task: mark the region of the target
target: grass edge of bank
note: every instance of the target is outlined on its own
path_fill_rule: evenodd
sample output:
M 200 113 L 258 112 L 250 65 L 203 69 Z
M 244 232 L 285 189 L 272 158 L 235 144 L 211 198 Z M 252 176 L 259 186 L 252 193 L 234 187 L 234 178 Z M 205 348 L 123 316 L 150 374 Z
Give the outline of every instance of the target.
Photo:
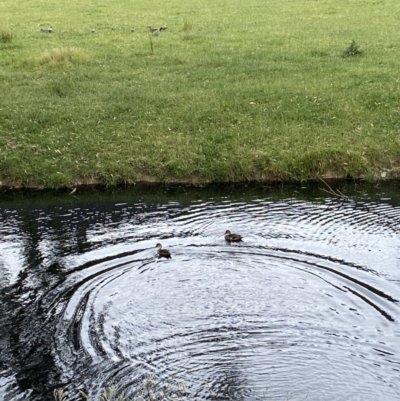
M 386 169 L 371 171 L 367 174 L 351 175 L 337 174 L 329 171 L 323 174 L 315 174 L 303 179 L 296 179 L 283 173 L 279 174 L 260 173 L 248 176 L 244 179 L 229 179 L 216 181 L 199 176 L 181 177 L 171 177 L 160 179 L 153 175 L 140 175 L 137 180 L 116 180 L 111 183 L 99 178 L 78 179 L 73 182 L 62 185 L 39 185 L 26 183 L 22 184 L 10 178 L 0 178 L 0 190 L 18 190 L 22 189 L 33 190 L 53 190 L 71 189 L 100 186 L 107 188 L 111 188 L 121 186 L 148 185 L 184 185 L 196 187 L 201 187 L 210 184 L 223 184 L 232 183 L 236 184 L 247 183 L 280 183 L 284 182 L 289 183 L 314 182 L 321 179 L 332 181 L 341 181 L 345 180 L 364 181 L 374 183 L 393 181 L 400 181 L 400 166 L 392 169 Z

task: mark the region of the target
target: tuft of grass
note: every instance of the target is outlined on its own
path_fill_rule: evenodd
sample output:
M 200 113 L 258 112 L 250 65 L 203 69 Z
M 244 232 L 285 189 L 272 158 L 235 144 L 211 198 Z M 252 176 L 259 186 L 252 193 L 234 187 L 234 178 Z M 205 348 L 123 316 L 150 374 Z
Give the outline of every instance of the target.
M 78 65 L 86 63 L 89 59 L 88 55 L 83 49 L 76 47 L 69 47 L 65 48 L 63 47 L 61 48 L 54 48 L 50 50 L 44 52 L 39 58 L 39 64 L 43 65 L 54 66 L 67 66 Z
M 154 47 L 152 35 L 149 32 L 149 41 L 151 54 L 154 54 Z
M 342 56 L 344 58 L 356 56 L 360 55 L 364 52 L 360 49 L 360 47 L 353 39 L 352 41 L 348 47 L 343 51 Z
M 183 23 L 183 27 L 182 31 L 184 32 L 183 40 L 193 40 L 194 38 L 193 33 L 192 35 L 193 24 L 191 21 L 185 20 Z
M 328 57 L 328 53 L 320 50 L 312 50 L 310 53 L 311 56 L 314 57 Z
M 61 389 L 55 389 L 53 392 L 53 394 L 55 401 L 67 401 L 67 392 Z
M 1 30 L 0 33 L 0 43 L 10 43 L 13 41 L 14 37 L 13 33 L 11 31 L 7 30 Z
M 185 20 L 183 23 L 183 30 L 184 32 L 188 32 L 192 30 L 193 28 L 193 23 L 189 21 Z
M 184 383 L 178 383 L 174 380 L 168 380 L 162 383 L 155 382 L 153 374 L 147 374 L 144 379 L 143 386 L 134 399 L 136 401 L 161 401 L 174 400 L 178 401 L 184 398 L 188 395 L 188 389 Z M 128 401 L 128 397 L 115 386 L 111 385 L 103 390 L 100 395 L 99 401 Z M 58 390 L 54 392 L 56 401 L 67 401 L 62 398 L 56 398 L 56 395 L 63 397 L 65 397 L 65 392 L 62 390 Z M 80 390 L 80 395 L 88 401 L 92 400 L 84 391 Z
M 60 76 L 60 75 L 56 74 L 48 79 L 46 86 L 43 86 L 43 91 L 47 92 L 47 94 L 51 96 L 55 96 L 61 99 L 64 99 L 71 95 L 74 96 L 75 89 L 76 87 L 76 83 L 74 77 L 75 71 L 64 71 L 64 74 Z M 47 107 L 45 103 L 43 106 Z
M 119 392 L 117 388 L 117 387 L 113 386 L 113 385 L 109 387 L 104 389 L 100 395 L 100 400 L 98 401 L 127 401 L 127 398 L 124 393 L 118 394 Z M 88 395 L 81 390 L 79 392 L 81 396 L 85 398 L 86 400 L 90 401 L 90 399 Z

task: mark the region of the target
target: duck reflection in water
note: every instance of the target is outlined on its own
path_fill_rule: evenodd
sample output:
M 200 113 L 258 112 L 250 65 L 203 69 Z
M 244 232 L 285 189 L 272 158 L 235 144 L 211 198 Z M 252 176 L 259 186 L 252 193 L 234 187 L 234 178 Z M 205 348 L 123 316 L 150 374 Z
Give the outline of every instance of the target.
M 170 252 L 166 249 L 162 249 L 162 246 L 159 242 L 156 246 L 158 249 L 158 254 L 159 258 L 163 257 L 169 259 L 171 258 L 171 256 Z
M 226 230 L 225 235 L 224 237 L 227 242 L 238 242 L 242 241 L 242 236 L 240 235 L 231 233 L 229 230 Z

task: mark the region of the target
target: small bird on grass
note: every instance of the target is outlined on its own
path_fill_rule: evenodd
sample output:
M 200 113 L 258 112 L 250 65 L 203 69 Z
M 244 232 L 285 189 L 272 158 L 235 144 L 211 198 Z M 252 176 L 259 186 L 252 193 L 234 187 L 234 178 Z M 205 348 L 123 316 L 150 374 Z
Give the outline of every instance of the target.
M 158 253 L 159 257 L 163 257 L 169 259 L 171 258 L 171 256 L 170 252 L 166 249 L 162 249 L 162 246 L 159 242 L 156 246 L 157 249 L 158 247 Z
M 92 28 L 91 31 L 91 33 L 95 33 L 96 32 L 95 29 Z
M 237 234 L 233 234 L 228 230 L 226 230 L 225 235 L 224 237 L 227 242 L 238 242 L 242 241 L 242 236 Z
M 43 27 L 42 26 L 41 31 L 47 33 L 52 33 L 53 31 L 53 30 L 52 26 L 48 26 L 50 27 Z
M 166 27 L 165 25 L 159 28 L 154 28 L 149 25 L 147 25 L 147 27 L 151 33 L 155 36 L 159 36 L 160 35 L 162 31 L 167 29 L 167 25 Z

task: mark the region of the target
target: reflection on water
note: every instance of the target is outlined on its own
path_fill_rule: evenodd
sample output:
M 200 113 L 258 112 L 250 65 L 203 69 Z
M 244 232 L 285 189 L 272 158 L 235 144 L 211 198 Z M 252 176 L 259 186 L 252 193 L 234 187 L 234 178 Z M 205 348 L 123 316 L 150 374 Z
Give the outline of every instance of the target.
M 400 272 L 399 255 L 400 235 L 398 195 L 379 188 L 373 197 L 353 186 L 352 202 L 343 202 L 298 187 L 278 191 L 266 188 L 235 189 L 143 193 L 52 198 L 6 199 L 1 203 L 0 244 L 0 398 L 7 400 L 50 400 L 53 388 L 68 388 L 70 401 L 79 399 L 77 388 L 96 395 L 103 386 L 115 384 L 133 399 L 142 388 L 146 375 L 153 374 L 153 388 L 167 384 L 170 389 L 185 385 L 182 400 L 283 400 L 290 394 L 294 400 L 398 400 L 400 396 L 400 331 L 399 326 Z M 223 238 L 226 228 L 243 235 L 243 243 L 227 244 Z M 172 259 L 158 259 L 155 245 L 160 242 L 171 251 Z

